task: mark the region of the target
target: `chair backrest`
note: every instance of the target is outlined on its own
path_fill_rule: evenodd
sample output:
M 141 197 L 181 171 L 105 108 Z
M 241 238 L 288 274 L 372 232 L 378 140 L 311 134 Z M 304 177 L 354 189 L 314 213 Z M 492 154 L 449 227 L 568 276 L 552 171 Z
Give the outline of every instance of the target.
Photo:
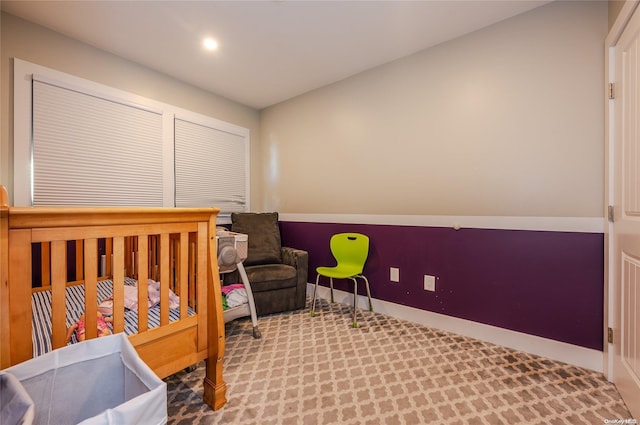
M 365 235 L 357 233 L 340 233 L 332 236 L 330 242 L 330 249 L 339 266 L 347 265 L 353 267 L 358 270 L 357 274 L 361 274 L 368 256 L 369 248 L 369 238 Z

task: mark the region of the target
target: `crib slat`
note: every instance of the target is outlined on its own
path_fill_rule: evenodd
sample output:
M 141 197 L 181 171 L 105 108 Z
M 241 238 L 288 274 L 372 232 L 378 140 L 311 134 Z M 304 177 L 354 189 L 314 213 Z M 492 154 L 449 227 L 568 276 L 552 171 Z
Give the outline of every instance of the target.
M 113 270 L 112 265 L 113 243 L 113 239 L 111 238 L 106 238 L 105 241 L 105 245 L 106 269 L 105 271 L 107 276 L 112 276 Z
M 83 240 L 75 240 L 75 263 L 76 275 L 75 280 L 77 281 L 81 280 L 84 273 L 83 250 L 83 244 L 84 246 Z
M 189 306 L 196 310 L 196 285 L 195 287 L 196 279 L 196 243 L 192 241 L 194 238 L 190 236 L 189 245 L 189 295 Z
M 187 308 L 188 298 L 188 259 L 189 237 L 188 233 L 184 232 L 180 234 L 180 249 L 178 257 L 179 262 L 178 263 L 179 288 L 180 302 L 180 317 L 183 318 L 187 317 L 188 312 Z
M 127 236 L 125 239 L 125 251 L 124 264 L 125 276 L 131 277 L 137 279 L 136 273 L 137 273 L 135 254 L 137 250 L 137 237 L 131 236 Z
M 157 235 L 150 236 L 150 251 L 149 256 L 150 254 L 149 269 L 149 277 L 154 280 L 158 281 L 158 265 L 157 261 L 158 255 L 157 256 L 158 246 L 158 239 Z
M 148 267 L 144 266 L 138 268 L 138 334 L 148 330 L 148 283 Z M 149 235 L 138 235 L 138 264 L 147 265 L 149 260 Z
M 46 242 L 40 243 L 41 251 L 41 268 L 40 266 L 41 274 L 41 286 L 46 287 L 50 286 L 51 282 L 50 267 L 50 243 Z
M 66 289 L 66 241 L 53 241 L 51 244 L 51 275 L 52 297 L 52 345 L 53 349 L 59 348 L 65 346 L 66 342 L 66 303 L 65 299 Z
M 84 243 L 83 257 L 85 262 L 84 273 L 85 301 L 85 315 L 86 331 L 85 335 L 87 339 L 93 338 L 97 338 L 97 268 L 98 254 L 97 239 L 86 239 Z M 76 280 L 81 279 L 81 276 L 76 276 Z
M 160 322 L 161 326 L 167 325 L 169 322 L 169 281 L 170 271 L 169 256 L 164 253 L 169 253 L 169 234 L 163 233 L 160 238 L 160 278 Z
M 113 321 L 113 329 L 114 333 L 124 332 L 124 258 L 125 254 L 124 243 L 124 237 L 113 237 Z
M 176 255 L 178 255 L 178 247 L 179 239 L 170 234 L 169 237 L 169 280 L 168 278 L 169 285 L 169 289 L 176 292 L 176 285 L 177 281 L 176 270 L 177 265 L 176 260 Z

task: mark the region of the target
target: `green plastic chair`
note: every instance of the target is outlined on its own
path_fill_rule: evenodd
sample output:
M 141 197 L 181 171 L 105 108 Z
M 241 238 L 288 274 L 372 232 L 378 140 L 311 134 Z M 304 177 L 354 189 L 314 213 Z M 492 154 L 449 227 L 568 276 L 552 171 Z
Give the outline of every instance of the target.
M 331 302 L 334 303 L 333 286 L 333 279 L 351 279 L 354 283 L 354 302 L 353 321 L 352 326 L 357 329 L 358 325 L 356 319 L 357 297 L 357 279 L 360 278 L 364 280 L 366 287 L 369 304 L 369 310 L 373 312 L 369 283 L 366 277 L 362 274 L 364 266 L 368 256 L 369 248 L 369 238 L 365 235 L 357 233 L 340 233 L 332 236 L 330 240 L 330 249 L 337 263 L 335 267 L 328 267 L 322 266 L 316 268 L 317 276 L 314 289 L 314 293 L 311 312 L 311 317 L 315 316 L 316 293 L 319 282 L 321 276 L 329 277 L 330 282 Z

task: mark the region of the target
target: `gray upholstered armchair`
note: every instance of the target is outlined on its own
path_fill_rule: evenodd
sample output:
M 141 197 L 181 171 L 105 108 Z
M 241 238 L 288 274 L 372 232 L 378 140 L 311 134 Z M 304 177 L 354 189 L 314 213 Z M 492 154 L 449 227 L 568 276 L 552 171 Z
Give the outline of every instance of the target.
M 278 217 L 278 213 L 232 213 L 232 231 L 248 235 L 248 258 L 243 262 L 253 292 L 257 314 L 262 315 L 299 309 L 304 308 L 306 303 L 306 290 L 308 275 L 308 252 L 301 250 L 281 246 L 281 241 Z M 232 273 L 225 277 L 226 282 L 238 278 Z

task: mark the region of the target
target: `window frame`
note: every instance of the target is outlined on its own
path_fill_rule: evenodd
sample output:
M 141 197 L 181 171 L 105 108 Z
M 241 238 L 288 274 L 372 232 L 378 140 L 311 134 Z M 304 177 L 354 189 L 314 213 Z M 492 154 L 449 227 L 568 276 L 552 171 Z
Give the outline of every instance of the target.
M 244 169 L 244 180 L 242 184 L 244 187 L 244 206 L 240 211 L 244 212 L 249 211 L 248 207 L 249 203 L 249 194 L 250 190 L 249 171 L 250 164 L 249 160 L 249 150 L 248 129 L 240 135 L 236 127 L 230 126 L 227 123 L 194 113 L 188 114 L 176 114 L 174 117 L 174 134 L 175 132 L 175 122 L 179 121 L 213 130 L 217 132 L 230 134 L 233 138 L 239 138 L 244 140 L 244 146 L 239 148 L 243 150 L 245 160 L 243 165 Z M 221 209 L 221 215 L 230 219 L 231 212 L 227 212 L 224 208 L 226 201 L 222 201 L 220 205 Z M 174 176 L 177 180 L 177 167 L 174 149 L 174 165 L 176 169 Z M 178 185 L 174 179 L 174 184 L 177 192 Z M 174 137 L 174 147 L 176 146 Z M 178 197 L 176 192 L 176 198 Z M 177 198 L 175 203 L 177 204 Z
M 250 133 L 249 129 L 202 114 L 111 87 L 16 58 L 14 58 L 14 105 L 13 148 L 13 188 L 14 206 L 33 206 L 33 165 L 32 156 L 33 152 L 32 115 L 32 80 L 34 75 L 51 80 L 80 92 L 144 109 L 160 111 L 162 115 L 162 145 L 163 207 L 175 207 L 174 118 L 190 120 L 230 133 L 240 136 L 244 143 L 245 183 L 245 211 L 250 211 Z M 229 222 L 231 214 L 221 214 L 221 222 Z

